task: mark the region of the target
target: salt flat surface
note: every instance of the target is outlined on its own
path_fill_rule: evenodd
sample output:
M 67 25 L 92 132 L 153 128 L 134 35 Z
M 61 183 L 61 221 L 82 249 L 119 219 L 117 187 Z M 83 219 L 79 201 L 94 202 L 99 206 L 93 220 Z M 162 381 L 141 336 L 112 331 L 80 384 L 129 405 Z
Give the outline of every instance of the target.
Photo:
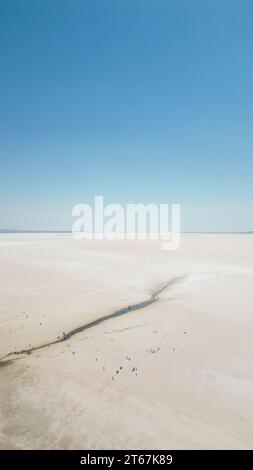
M 161 252 L 159 242 L 146 240 L 134 241 L 77 241 L 66 235 L 13 235 L 0 235 L 0 356 L 55 340 L 67 331 L 107 315 L 122 307 L 146 300 L 164 283 L 175 280 L 159 296 L 159 301 L 141 310 L 131 311 L 123 316 L 111 319 L 58 344 L 35 351 L 31 355 L 11 356 L 0 364 L 0 448 L 57 448 L 61 449 L 80 448 L 252 448 L 253 430 L 253 373 L 252 369 L 253 353 L 252 339 L 253 315 L 253 235 L 183 235 L 179 249 L 174 252 Z

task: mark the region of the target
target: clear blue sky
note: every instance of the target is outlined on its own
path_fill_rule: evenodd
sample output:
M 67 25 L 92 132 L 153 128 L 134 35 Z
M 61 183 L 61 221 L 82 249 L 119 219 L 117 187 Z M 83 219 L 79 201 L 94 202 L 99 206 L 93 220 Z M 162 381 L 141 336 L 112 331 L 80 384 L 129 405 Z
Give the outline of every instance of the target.
M 131 202 L 181 202 L 183 230 L 216 231 L 236 231 L 253 230 L 253 28 L 253 2 L 244 0 L 112 0 L 0 0 L 0 228 L 45 229 L 72 229 L 71 209 L 76 202 L 92 202 L 95 194 L 103 194 L 106 202 Z

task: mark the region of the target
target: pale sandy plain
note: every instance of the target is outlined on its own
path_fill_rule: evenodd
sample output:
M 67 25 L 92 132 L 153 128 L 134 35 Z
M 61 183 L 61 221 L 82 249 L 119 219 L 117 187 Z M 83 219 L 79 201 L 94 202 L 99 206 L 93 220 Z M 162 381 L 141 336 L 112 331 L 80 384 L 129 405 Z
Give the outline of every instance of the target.
M 143 449 L 221 449 L 253 449 L 253 235 L 182 235 L 180 249 L 174 252 L 162 252 L 158 241 L 76 241 L 69 235 L 15 235 L 0 235 L 0 357 L 0 439 L 0 449 Z M 55 340 L 65 332 L 124 307 L 148 299 L 163 283 L 173 281 L 161 294 L 157 302 L 140 310 L 130 311 L 122 316 L 110 319 L 76 335 L 64 342 L 22 355 L 15 354 L 4 359 L 5 355 Z

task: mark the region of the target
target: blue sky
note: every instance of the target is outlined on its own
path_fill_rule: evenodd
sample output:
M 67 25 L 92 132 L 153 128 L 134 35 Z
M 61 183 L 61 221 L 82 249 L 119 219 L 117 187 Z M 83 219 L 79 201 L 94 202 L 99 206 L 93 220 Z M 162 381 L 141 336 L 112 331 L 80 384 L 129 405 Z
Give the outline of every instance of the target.
M 179 0 L 0 0 L 0 228 L 41 229 L 72 229 L 71 209 L 76 202 L 92 203 L 96 194 L 104 194 L 105 202 L 182 203 L 182 230 L 217 231 L 236 231 L 253 230 L 252 210 L 253 198 L 252 176 L 253 172 L 253 1 Z

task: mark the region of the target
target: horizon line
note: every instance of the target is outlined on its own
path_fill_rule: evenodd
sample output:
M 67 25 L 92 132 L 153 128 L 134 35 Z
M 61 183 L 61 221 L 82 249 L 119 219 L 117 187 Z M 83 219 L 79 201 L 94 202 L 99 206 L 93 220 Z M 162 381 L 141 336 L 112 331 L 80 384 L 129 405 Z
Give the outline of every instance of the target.
M 73 234 L 72 230 L 49 230 L 43 229 L 39 230 L 25 229 L 0 229 L 0 234 L 44 234 L 42 233 L 49 234 Z M 199 231 L 192 230 L 188 231 L 182 231 L 179 233 L 184 234 L 253 234 L 253 230 L 243 231 Z M 150 232 L 146 232 L 147 235 Z M 96 232 L 91 232 L 94 233 Z

